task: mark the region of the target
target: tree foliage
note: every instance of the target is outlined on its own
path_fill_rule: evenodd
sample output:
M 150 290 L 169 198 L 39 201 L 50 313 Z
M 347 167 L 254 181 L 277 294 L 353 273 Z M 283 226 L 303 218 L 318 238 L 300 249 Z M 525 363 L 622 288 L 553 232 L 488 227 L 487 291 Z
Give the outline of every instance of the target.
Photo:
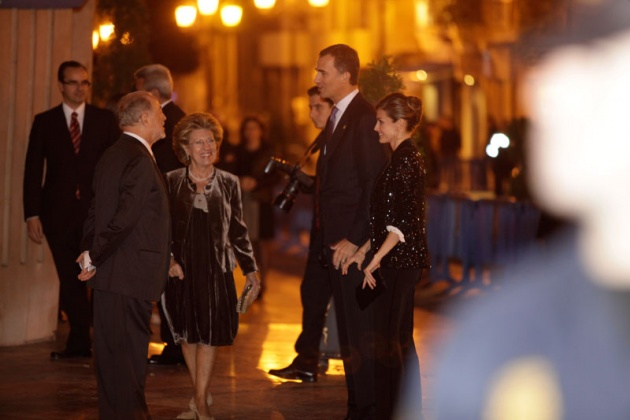
M 115 27 L 115 33 L 109 41 L 101 43 L 94 54 L 93 93 L 93 103 L 104 106 L 111 97 L 130 91 L 133 78 L 133 72 L 138 68 L 151 62 L 148 48 L 150 31 L 147 6 L 144 0 L 99 0 L 97 7 L 97 16 L 111 20 Z
M 367 64 L 367 68 L 361 71 L 359 77 L 359 89 L 363 95 L 370 103 L 374 105 L 385 96 L 391 93 L 398 92 L 404 89 L 404 85 L 401 77 L 395 68 L 395 64 L 391 56 L 385 55 Z

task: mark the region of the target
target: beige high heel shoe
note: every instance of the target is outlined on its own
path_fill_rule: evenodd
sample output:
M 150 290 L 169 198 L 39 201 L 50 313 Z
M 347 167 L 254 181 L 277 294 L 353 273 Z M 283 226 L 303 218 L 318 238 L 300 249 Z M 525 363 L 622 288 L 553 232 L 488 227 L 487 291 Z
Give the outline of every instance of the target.
M 193 418 L 196 420 L 215 420 L 214 416 L 209 416 L 201 415 L 198 411 L 193 399 L 190 403 L 190 408 L 191 408 L 193 412 L 195 417 Z
M 194 401 L 194 396 L 189 402 L 189 410 L 183 412 L 178 415 L 175 419 L 182 420 L 194 420 L 197 418 L 196 415 L 197 410 Z M 212 405 L 213 401 L 212 395 L 208 392 L 207 399 L 207 404 L 208 406 Z M 212 417 L 209 418 L 212 419 Z

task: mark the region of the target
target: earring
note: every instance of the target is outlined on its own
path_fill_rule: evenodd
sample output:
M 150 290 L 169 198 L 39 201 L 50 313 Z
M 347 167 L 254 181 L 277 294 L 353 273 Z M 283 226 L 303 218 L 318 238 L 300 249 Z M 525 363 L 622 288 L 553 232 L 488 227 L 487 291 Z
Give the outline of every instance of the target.
M 191 160 L 190 155 L 187 154 L 186 157 L 186 164 L 189 165 Z

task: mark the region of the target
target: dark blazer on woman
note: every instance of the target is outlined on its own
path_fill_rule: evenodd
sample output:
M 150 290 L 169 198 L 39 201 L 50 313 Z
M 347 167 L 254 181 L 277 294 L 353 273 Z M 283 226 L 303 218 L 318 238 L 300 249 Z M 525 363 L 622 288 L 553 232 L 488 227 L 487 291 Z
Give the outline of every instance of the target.
M 387 226 L 392 226 L 398 229 L 403 233 L 405 242 L 400 242 L 380 261 L 383 267 L 399 269 L 416 269 L 429 267 L 429 257 L 426 238 L 425 225 L 425 171 L 420 153 L 411 140 L 407 139 L 399 145 L 393 154 L 390 163 L 379 176 L 374 186 L 370 212 L 371 245 L 375 253 L 383 243 L 388 234 Z
M 258 271 L 247 231 L 247 227 L 242 218 L 241 193 L 238 178 L 234 175 L 215 167 L 214 179 L 205 190 L 205 194 L 209 215 L 211 234 L 213 241 L 212 247 L 224 273 L 234 271 L 237 260 L 244 274 Z M 188 167 L 166 173 L 169 192 L 173 230 L 173 244 L 172 251 L 176 260 L 185 265 L 187 260 L 184 251 L 185 240 L 193 207 L 193 202 L 195 194 L 195 187 L 188 177 Z

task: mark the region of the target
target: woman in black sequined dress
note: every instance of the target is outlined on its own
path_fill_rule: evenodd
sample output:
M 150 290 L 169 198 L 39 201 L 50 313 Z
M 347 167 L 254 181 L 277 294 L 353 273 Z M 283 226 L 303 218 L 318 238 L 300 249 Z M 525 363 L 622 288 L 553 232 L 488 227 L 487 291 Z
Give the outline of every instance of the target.
M 363 288 L 379 288 L 383 291 L 373 302 L 375 308 L 376 394 L 377 419 L 404 418 L 409 414 L 418 415 L 421 411 L 420 374 L 413 334 L 414 289 L 421 277 L 422 270 L 430 266 L 425 231 L 425 170 L 421 154 L 410 138 L 420 122 L 422 114 L 422 101 L 418 98 L 395 93 L 384 98 L 376 107 L 377 122 L 375 129 L 379 135 L 379 142 L 390 145 L 393 151 L 390 162 L 377 179 L 372 193 L 370 209 L 370 239 L 341 267 L 344 272 L 352 262 L 362 266 L 367 254 L 372 256 L 364 270 L 365 276 Z M 405 413 L 395 411 L 401 392 L 401 385 L 405 385 L 405 392 L 416 392 L 412 399 L 416 405 L 405 409 L 412 411 Z

